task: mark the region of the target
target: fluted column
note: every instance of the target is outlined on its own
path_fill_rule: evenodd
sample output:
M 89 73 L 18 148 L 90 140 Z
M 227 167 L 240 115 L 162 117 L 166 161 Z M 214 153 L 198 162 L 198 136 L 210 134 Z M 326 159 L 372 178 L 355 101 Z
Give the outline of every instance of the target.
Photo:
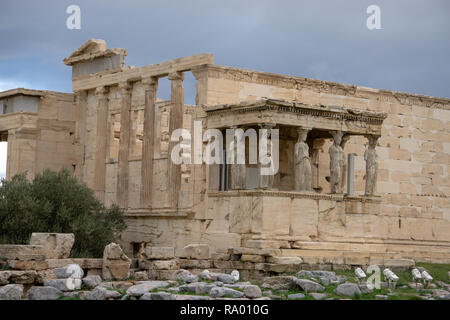
M 119 206 L 126 209 L 128 206 L 128 197 L 129 175 L 129 165 L 128 160 L 130 140 L 130 121 L 131 87 L 128 82 L 120 82 L 119 87 L 121 98 L 121 107 L 120 130 L 118 165 L 117 194 L 117 201 Z
M 183 82 L 184 77 L 182 73 L 178 72 L 169 74 L 168 79 L 171 80 L 171 107 L 170 114 L 169 135 L 171 136 L 174 130 L 182 128 L 183 124 L 184 89 Z M 171 208 L 176 209 L 178 208 L 178 203 L 181 180 L 181 170 L 180 165 L 175 165 L 171 158 L 172 149 L 178 142 L 170 142 L 169 147 L 169 180 L 168 184 L 170 193 L 169 196 Z
M 152 208 L 152 190 L 153 172 L 154 138 L 154 125 L 155 105 L 157 97 L 158 79 L 152 77 L 143 79 L 142 82 L 145 92 L 144 120 L 143 139 L 142 164 L 141 167 L 141 177 L 142 181 L 140 199 L 142 208 Z
M 96 94 L 98 103 L 97 108 L 97 122 L 96 145 L 95 163 L 94 184 L 94 190 L 96 195 L 99 200 L 104 201 L 105 189 L 106 155 L 107 126 L 108 116 L 108 103 L 107 88 L 101 87 L 96 88 L 95 93 Z

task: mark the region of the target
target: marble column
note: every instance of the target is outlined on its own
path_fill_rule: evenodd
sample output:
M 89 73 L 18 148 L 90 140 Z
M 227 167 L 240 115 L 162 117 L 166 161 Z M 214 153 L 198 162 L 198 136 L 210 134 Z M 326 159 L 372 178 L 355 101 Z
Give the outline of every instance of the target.
M 169 136 L 171 136 L 174 130 L 179 129 L 183 127 L 184 92 L 183 82 L 184 76 L 182 72 L 177 72 L 169 74 L 168 78 L 171 82 L 171 102 L 169 130 Z M 172 148 L 178 143 L 176 142 L 170 142 L 168 155 L 169 157 L 169 179 L 168 183 L 170 207 L 174 209 L 178 209 L 179 194 L 181 182 L 181 169 L 180 165 L 175 165 L 171 159 Z
M 106 162 L 107 123 L 108 121 L 108 89 L 102 86 L 95 89 L 95 93 L 97 97 L 97 121 L 96 144 L 95 162 L 94 185 L 94 190 L 96 195 L 99 200 L 103 202 L 105 197 L 105 184 Z
M 232 148 L 234 152 L 233 163 L 234 164 L 230 164 L 230 188 L 234 190 L 245 189 L 246 185 L 246 163 L 242 164 L 238 163 L 238 144 L 245 144 L 245 136 L 243 135 L 236 137 L 233 132 Z M 238 129 L 238 127 L 230 127 L 234 130 Z M 244 154 L 245 152 L 245 146 L 244 148 Z M 245 160 L 245 153 L 244 158 Z
M 154 146 L 154 130 L 155 106 L 157 97 L 158 79 L 153 77 L 142 79 L 142 84 L 144 88 L 145 92 L 144 121 L 143 134 L 141 176 L 142 181 L 140 199 L 142 208 L 152 208 L 152 202 L 153 166 Z
M 297 128 L 298 138 L 297 142 L 294 148 L 295 156 L 294 154 L 295 176 L 295 191 L 312 191 L 312 173 L 311 162 L 309 154 L 309 147 L 306 141 L 308 133 L 311 129 L 301 128 Z
M 119 83 L 119 87 L 121 98 L 121 107 L 120 130 L 119 146 L 118 165 L 117 194 L 117 200 L 119 207 L 127 209 L 128 205 L 129 170 L 129 165 L 128 161 L 130 141 L 130 117 L 131 95 L 131 86 L 129 82 L 126 81 Z
M 364 154 L 364 158 L 366 162 L 366 173 L 365 196 L 371 196 L 375 194 L 376 188 L 378 169 L 378 162 L 376 150 L 376 147 L 379 136 L 367 135 L 368 143 Z
M 333 137 L 333 144 L 329 147 L 330 165 L 330 190 L 332 194 L 338 194 L 342 193 L 342 181 L 344 162 L 345 164 L 344 158 L 344 154 L 343 150 L 341 146 L 342 141 L 343 133 L 342 131 L 331 131 L 330 133 Z

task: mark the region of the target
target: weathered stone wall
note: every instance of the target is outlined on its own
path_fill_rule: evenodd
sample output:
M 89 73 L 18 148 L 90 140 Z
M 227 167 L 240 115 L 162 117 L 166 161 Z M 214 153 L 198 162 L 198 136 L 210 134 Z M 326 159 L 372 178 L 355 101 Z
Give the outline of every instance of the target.
M 281 233 L 291 236 L 299 232 L 317 243 L 324 242 L 322 249 L 365 251 L 383 252 L 390 251 L 402 251 L 404 256 L 440 261 L 449 261 L 450 223 L 449 173 L 450 167 L 450 103 L 448 99 L 443 99 L 378 90 L 313 80 L 217 66 L 205 66 L 196 72 L 206 74 L 206 100 L 208 105 L 238 103 L 242 101 L 269 98 L 292 100 L 308 104 L 343 107 L 387 113 L 388 117 L 383 124 L 381 137 L 377 149 L 379 164 L 377 192 L 382 202 L 378 211 L 357 212 L 345 210 L 341 202 L 313 204 L 312 217 L 307 218 L 305 208 L 310 208 L 303 199 L 300 208 L 295 209 L 295 199 L 280 200 L 272 198 L 258 202 L 273 206 L 274 218 L 266 221 L 269 229 L 280 225 L 286 229 Z M 242 212 L 242 206 L 237 198 L 223 199 L 219 198 L 213 199 L 211 226 L 220 225 L 223 233 L 233 229 L 232 217 L 234 210 Z M 364 194 L 365 174 L 365 162 L 363 156 L 367 139 L 358 136 L 351 138 L 344 148 L 345 154 L 355 153 L 355 195 Z M 319 151 L 319 183 L 323 193 L 329 193 L 329 156 L 328 151 L 331 141 L 326 139 Z M 302 221 L 298 225 L 283 215 L 296 212 Z M 327 241 L 342 242 L 339 246 L 326 245 Z M 285 163 L 280 162 L 281 170 L 288 171 Z M 351 250 L 342 243 L 355 243 Z M 242 225 L 246 219 L 242 218 L 236 225 Z M 309 225 L 312 233 L 305 232 Z M 247 205 L 253 209 L 259 205 Z M 284 151 L 289 150 L 289 146 L 285 146 Z M 361 202 L 352 207 L 361 206 Z M 249 233 L 255 237 L 255 231 Z M 296 252 L 300 255 L 305 252 Z
M 37 102 L 37 110 L 30 112 L 27 104 L 19 111 L 0 115 L 0 132 L 7 132 L 8 145 L 7 178 L 10 178 L 16 174 L 26 172 L 29 179 L 33 178 L 36 173 L 40 173 L 45 169 L 58 170 L 62 168 L 66 168 L 72 171 L 77 164 L 74 157 L 76 143 L 74 134 L 75 130 L 75 121 L 74 116 L 75 108 L 72 94 L 47 91 L 36 91 L 21 89 L 17 89 L 10 92 L 13 96 L 33 97 Z M 8 91 L 1 94 L 8 95 Z

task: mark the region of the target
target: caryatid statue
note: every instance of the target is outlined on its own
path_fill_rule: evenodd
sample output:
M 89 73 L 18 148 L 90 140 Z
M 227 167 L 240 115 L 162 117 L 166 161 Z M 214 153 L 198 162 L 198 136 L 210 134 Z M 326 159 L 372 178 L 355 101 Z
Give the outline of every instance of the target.
M 330 133 L 333 137 L 333 144 L 329 147 L 330 163 L 330 188 L 332 194 L 338 193 L 342 193 L 342 179 L 344 164 L 345 163 L 344 158 L 344 153 L 343 149 L 341 145 L 342 141 L 343 133 L 342 131 L 331 131 Z
M 368 143 L 364 154 L 364 158 L 366 162 L 366 174 L 365 195 L 370 196 L 374 194 L 376 188 L 378 169 L 378 164 L 376 151 L 376 147 L 379 136 L 367 135 Z
M 297 129 L 298 135 L 298 139 L 295 145 L 295 191 L 312 191 L 312 174 L 311 163 L 309 153 L 309 147 L 306 141 L 309 129 L 299 128 Z

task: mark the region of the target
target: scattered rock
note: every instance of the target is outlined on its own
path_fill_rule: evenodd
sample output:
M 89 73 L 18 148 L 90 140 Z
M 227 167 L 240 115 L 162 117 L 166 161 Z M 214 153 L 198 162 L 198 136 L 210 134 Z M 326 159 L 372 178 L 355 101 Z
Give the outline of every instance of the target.
M 423 289 L 424 287 L 422 283 L 408 283 L 408 286 L 413 289 Z
M 17 284 L 9 284 L 0 288 L 0 300 L 21 300 L 23 293 L 23 285 Z
M 450 294 L 450 292 L 446 291 L 447 290 L 437 289 L 433 289 L 432 292 L 433 297 L 438 297 L 445 296 Z
M 81 267 L 77 264 L 70 264 L 66 266 L 61 268 L 55 268 L 53 271 L 57 279 L 68 279 L 66 278 L 82 279 L 84 274 L 84 273 Z
M 119 292 L 112 290 L 106 290 L 105 300 L 106 299 L 116 299 L 121 298 L 121 294 Z
M 195 288 L 195 292 L 197 295 L 204 294 L 209 294 L 210 290 L 216 285 L 212 284 L 208 284 L 200 282 L 199 282 L 197 286 Z
M 212 275 L 209 270 L 204 270 L 198 275 L 199 279 L 208 280 L 213 280 Z
M 108 290 L 104 288 L 97 286 L 97 287 L 83 295 L 81 297 L 82 300 L 105 300 L 108 293 Z
M 385 300 L 389 298 L 388 297 L 387 295 L 375 295 L 375 299 Z
M 239 271 L 235 270 L 234 269 L 231 273 L 231 276 L 234 278 L 235 282 L 238 282 L 240 278 L 240 274 Z
M 352 297 L 359 296 L 361 295 L 361 291 L 358 285 L 353 283 L 345 283 L 337 286 L 338 287 L 334 290 L 335 294 L 342 296 Z
M 151 293 L 151 300 L 172 300 L 172 294 L 167 292 L 160 291 L 160 292 Z
M 224 283 L 225 284 L 233 284 L 238 281 L 235 276 L 230 275 L 226 274 L 220 274 L 217 276 L 217 280 Z
M 169 283 L 165 281 L 143 281 L 137 285 L 132 286 L 128 288 L 126 294 L 131 297 L 139 297 L 146 293 L 153 290 L 157 288 L 164 288 L 170 285 L 169 284 Z
M 264 289 L 279 290 L 283 290 L 283 289 L 287 290 L 292 289 L 295 287 L 295 282 L 296 278 L 292 276 L 276 276 L 272 277 L 265 277 L 262 285 L 260 286 Z
M 319 278 L 322 285 L 326 286 L 330 285 L 330 279 L 326 277 L 321 277 Z
M 256 298 L 260 298 L 262 295 L 261 289 L 258 286 L 254 285 L 249 285 L 244 287 L 244 295 L 248 298 L 254 299 Z
M 311 293 L 309 294 L 313 299 L 317 300 L 321 300 L 327 297 L 327 294 L 319 293 Z
M 228 295 L 232 297 L 233 298 L 239 298 L 244 296 L 244 293 L 240 291 L 235 290 L 230 288 L 224 287 L 224 291 L 225 295 Z
M 101 277 L 97 275 L 89 275 L 82 279 L 83 286 L 87 288 L 92 289 L 98 286 L 102 281 Z
M 181 292 L 196 292 L 197 288 L 197 287 L 202 286 L 205 284 L 201 282 L 195 282 L 193 283 L 189 283 L 182 285 L 178 287 L 180 293 Z
M 131 261 L 123 252 L 122 248 L 117 243 L 111 243 L 106 246 L 104 250 L 103 257 L 103 262 L 102 273 L 103 279 L 125 279 L 129 277 Z
M 80 296 L 81 295 L 87 293 L 87 291 L 70 291 L 68 292 L 63 292 L 63 297 L 71 298 L 71 299 L 75 298 L 79 298 Z
M 209 296 L 213 298 L 217 298 L 222 297 L 225 295 L 225 291 L 223 287 L 213 287 L 210 291 Z
M 359 288 L 361 292 L 361 293 L 368 294 L 372 292 L 374 290 L 370 288 L 369 287 L 367 284 L 361 284 L 360 286 L 359 284 Z
M 44 282 L 44 286 L 51 287 L 53 287 L 63 292 L 76 290 L 81 288 L 82 281 L 80 279 L 68 278 L 66 279 L 59 279 L 49 280 Z
M 30 300 L 56 300 L 62 296 L 63 292 L 53 287 L 41 286 L 33 286 L 27 293 L 27 299 Z
M 211 299 L 207 296 L 203 296 L 187 295 L 174 295 L 173 298 L 173 300 L 205 300 L 209 300 Z
M 103 282 L 99 284 L 100 287 L 113 289 L 120 290 L 127 289 L 134 285 L 134 283 L 129 281 L 112 281 L 108 282 Z
M 152 300 L 152 298 L 151 293 L 148 293 L 148 292 L 144 294 L 138 299 L 141 300 Z M 124 297 L 126 296 L 128 297 L 126 294 Z
M 196 282 L 198 281 L 198 277 L 194 275 L 190 272 L 186 270 L 182 269 L 175 271 L 172 275 L 170 279 L 173 280 L 179 281 L 183 281 L 185 283 L 191 283 Z
M 308 292 L 322 292 L 326 289 L 323 286 L 313 281 L 305 279 L 295 279 L 295 284 L 300 287 L 303 291 Z
M 305 298 L 305 295 L 301 293 L 297 293 L 295 294 L 291 294 L 287 296 L 287 298 L 292 299 L 301 299 Z

